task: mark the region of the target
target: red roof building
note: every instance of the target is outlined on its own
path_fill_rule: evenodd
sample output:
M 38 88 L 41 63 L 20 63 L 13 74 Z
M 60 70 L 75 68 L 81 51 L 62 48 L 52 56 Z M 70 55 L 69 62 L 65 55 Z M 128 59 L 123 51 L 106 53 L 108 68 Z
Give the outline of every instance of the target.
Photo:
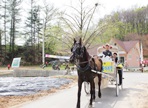
M 116 45 L 118 48 L 119 52 L 120 62 L 124 63 L 124 64 L 127 68 L 131 68 L 140 67 L 140 64 L 143 59 L 143 54 L 140 52 L 143 52 L 143 49 L 141 49 L 141 46 L 139 41 L 122 41 L 115 39 L 111 39 L 110 42 L 111 45 Z
M 143 48 L 141 46 L 139 41 L 122 41 L 115 39 L 111 39 L 109 43 L 110 45 L 118 47 L 118 54 L 120 62 L 124 64 L 125 67 L 129 68 L 133 68 L 140 67 L 140 64 L 143 60 Z M 96 46 L 95 46 L 90 49 L 88 49 L 89 54 L 92 55 L 96 55 L 97 53 L 97 49 L 100 45 Z

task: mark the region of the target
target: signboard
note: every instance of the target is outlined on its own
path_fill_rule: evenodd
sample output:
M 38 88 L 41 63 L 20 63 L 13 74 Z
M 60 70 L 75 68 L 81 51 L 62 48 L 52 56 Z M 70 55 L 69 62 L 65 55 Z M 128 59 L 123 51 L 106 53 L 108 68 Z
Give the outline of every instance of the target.
M 103 62 L 103 72 L 112 73 L 114 73 L 114 62 Z
M 13 58 L 13 60 L 11 66 L 13 68 L 18 68 L 20 65 L 21 58 Z
M 70 59 L 70 57 L 66 56 L 62 56 L 52 55 L 46 54 L 45 57 L 52 58 L 65 59 Z

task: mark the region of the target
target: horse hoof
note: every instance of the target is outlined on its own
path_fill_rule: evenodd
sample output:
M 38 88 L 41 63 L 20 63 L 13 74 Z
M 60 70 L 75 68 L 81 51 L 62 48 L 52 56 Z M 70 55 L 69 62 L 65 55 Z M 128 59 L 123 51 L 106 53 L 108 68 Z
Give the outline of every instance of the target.
M 98 97 L 101 98 L 101 93 L 100 94 L 99 92 Z
M 80 108 L 80 105 L 77 105 L 76 108 Z
M 93 102 L 95 102 L 95 99 L 93 99 Z
M 96 97 L 94 95 L 93 99 L 94 101 Z
M 89 105 L 88 108 L 92 108 L 92 105 Z

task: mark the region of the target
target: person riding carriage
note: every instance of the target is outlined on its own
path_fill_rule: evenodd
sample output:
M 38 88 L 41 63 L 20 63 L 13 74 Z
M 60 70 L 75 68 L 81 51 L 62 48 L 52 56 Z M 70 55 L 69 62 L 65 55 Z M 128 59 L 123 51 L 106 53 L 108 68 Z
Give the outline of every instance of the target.
M 107 50 L 103 51 L 104 56 L 107 57 L 107 56 L 111 58 L 112 58 L 112 60 L 115 64 L 116 67 L 118 71 L 119 77 L 119 84 L 117 85 L 122 85 L 122 69 L 123 67 L 121 63 L 119 63 L 117 55 L 117 54 L 115 51 L 112 55 L 112 52 L 109 50 L 112 49 L 112 46 L 108 44 L 106 44 L 104 48 Z
M 106 43 L 105 48 L 107 50 L 103 51 L 103 53 L 105 56 L 106 57 L 107 56 L 112 57 L 112 53 L 109 49 L 111 48 L 108 43 L 107 45 Z

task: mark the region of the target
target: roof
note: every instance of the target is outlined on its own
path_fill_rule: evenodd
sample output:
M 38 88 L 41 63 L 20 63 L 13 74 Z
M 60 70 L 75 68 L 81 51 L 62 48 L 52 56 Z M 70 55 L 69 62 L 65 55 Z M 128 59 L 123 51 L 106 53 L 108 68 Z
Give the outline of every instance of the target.
M 137 41 L 124 41 L 123 43 L 125 47 L 125 50 L 128 52 L 139 42 Z
M 121 41 L 116 39 L 112 39 L 120 46 L 121 46 L 121 48 L 127 52 L 128 52 L 140 41 Z M 97 50 L 100 45 L 101 47 L 101 44 L 98 44 L 94 46 L 88 49 L 87 49 L 90 55 L 97 55 Z
M 115 39 L 114 39 L 118 44 L 120 46 L 127 52 L 128 52 L 140 41 L 122 41 Z

